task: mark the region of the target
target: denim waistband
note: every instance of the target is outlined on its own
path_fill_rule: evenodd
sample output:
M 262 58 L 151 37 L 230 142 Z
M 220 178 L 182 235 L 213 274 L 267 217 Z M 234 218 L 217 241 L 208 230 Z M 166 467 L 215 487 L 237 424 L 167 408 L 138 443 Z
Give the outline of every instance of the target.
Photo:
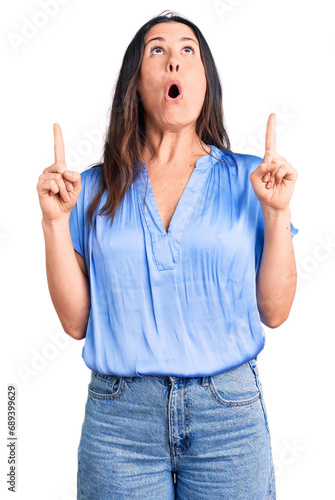
M 209 382 L 211 376 L 200 376 L 188 377 L 169 375 L 155 375 L 131 376 L 122 376 L 110 374 L 110 375 L 105 374 L 101 374 L 101 373 L 94 370 L 91 371 L 102 378 L 111 379 L 116 377 L 118 378 L 122 377 L 125 380 L 131 382 L 135 379 L 139 380 L 145 377 L 150 377 L 158 379 L 168 379 L 170 383 L 181 379 L 201 379 L 201 384 L 206 386 Z M 251 360 L 244 362 L 251 364 L 254 368 L 257 364 L 257 356 Z M 218 375 L 228 370 L 223 371 L 213 375 L 212 376 Z M 241 366 L 243 365 L 238 365 Z
M 146 375 L 153 378 L 157 378 L 162 379 L 160 378 L 165 378 L 172 382 L 181 379 L 201 379 L 201 381 L 202 385 L 206 385 L 209 381 L 209 376 L 190 377 L 174 376 L 163 375 L 159 376 L 155 375 Z M 135 378 L 140 379 L 144 377 L 137 377 L 125 376 L 121 378 L 131 382 L 132 382 Z
M 135 379 L 141 380 L 146 377 L 150 377 L 154 379 L 166 379 L 170 382 L 173 382 L 182 379 L 188 380 L 199 379 L 201 380 L 201 385 L 207 385 L 209 382 L 210 376 L 206 376 L 184 377 L 180 376 L 158 375 L 152 375 L 136 376 L 138 377 L 132 376 L 127 376 L 111 375 L 103 374 L 92 369 L 92 373 L 102 378 L 109 379 L 118 378 L 122 378 L 127 381 L 131 382 Z

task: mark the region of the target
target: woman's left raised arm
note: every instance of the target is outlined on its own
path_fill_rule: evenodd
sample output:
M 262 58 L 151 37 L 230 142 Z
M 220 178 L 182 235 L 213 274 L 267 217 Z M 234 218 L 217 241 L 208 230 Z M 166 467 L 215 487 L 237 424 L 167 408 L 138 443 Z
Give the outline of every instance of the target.
M 261 205 L 264 217 L 264 243 L 262 256 L 256 279 L 256 298 L 261 320 L 268 327 L 275 328 L 281 325 L 288 317 L 295 295 L 297 280 L 297 274 L 293 244 L 291 234 L 291 212 L 289 206 L 298 174 L 297 170 L 281 156 L 276 151 L 275 120 L 275 114 L 271 113 L 268 120 L 266 135 L 266 149 L 263 161 L 249 176 L 255 193 Z

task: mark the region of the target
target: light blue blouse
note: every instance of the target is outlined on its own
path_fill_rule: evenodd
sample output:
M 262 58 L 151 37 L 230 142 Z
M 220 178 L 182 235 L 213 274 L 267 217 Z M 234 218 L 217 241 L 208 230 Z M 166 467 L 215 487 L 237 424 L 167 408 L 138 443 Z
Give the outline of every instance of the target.
M 259 156 L 232 153 L 208 144 L 212 154 L 203 156 L 198 160 L 178 203 L 167 232 L 164 227 L 157 207 L 144 161 L 140 176 L 133 182 L 115 216 L 112 226 L 106 215 L 96 215 L 107 199 L 106 190 L 93 217 L 93 230 L 86 217 L 86 212 L 93 195 L 95 178 L 102 173 L 102 166 L 92 167 L 81 173 L 82 190 L 70 216 L 70 230 L 74 248 L 84 259 L 89 276 L 91 305 L 82 357 L 89 368 L 104 374 L 114 374 L 120 376 L 167 375 L 192 377 L 213 375 L 240 365 L 257 356 L 265 344 L 265 336 L 257 307 L 255 281 L 261 258 L 264 240 L 264 220 L 261 206 L 253 190 L 249 175 L 263 161 Z M 299 231 L 291 224 L 291 238 Z M 147 181 L 146 205 L 142 204 Z

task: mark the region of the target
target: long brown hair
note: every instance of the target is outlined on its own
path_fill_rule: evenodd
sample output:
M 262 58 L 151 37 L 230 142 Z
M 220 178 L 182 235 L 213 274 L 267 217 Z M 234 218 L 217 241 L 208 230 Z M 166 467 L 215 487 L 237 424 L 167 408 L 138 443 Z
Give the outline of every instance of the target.
M 94 168 L 103 166 L 102 175 L 98 177 L 98 188 L 87 211 L 87 216 L 93 228 L 93 215 L 105 190 L 108 191 L 107 201 L 100 210 L 99 215 L 106 214 L 113 224 L 115 214 L 127 191 L 140 172 L 139 168 L 141 153 L 146 142 L 146 136 L 141 99 L 137 91 L 137 82 L 144 53 L 144 39 L 147 32 L 156 24 L 170 22 L 178 22 L 189 26 L 193 31 L 199 43 L 201 57 L 204 67 L 207 83 L 207 88 L 203 106 L 196 124 L 196 133 L 202 142 L 231 151 L 229 138 L 223 124 L 222 91 L 219 75 L 210 49 L 204 37 L 198 27 L 191 21 L 178 15 L 172 11 L 164 11 L 157 16 L 152 18 L 140 28 L 126 49 L 116 85 L 110 116 L 109 126 L 105 139 L 103 155 L 103 163 L 93 164 L 93 170 L 102 170 Z

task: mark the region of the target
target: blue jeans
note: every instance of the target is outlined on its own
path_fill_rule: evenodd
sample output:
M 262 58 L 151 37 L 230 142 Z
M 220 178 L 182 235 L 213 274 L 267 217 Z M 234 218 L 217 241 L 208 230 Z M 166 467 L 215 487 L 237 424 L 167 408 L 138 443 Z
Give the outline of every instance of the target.
M 275 478 L 269 427 L 256 358 L 237 367 L 213 376 L 197 377 L 156 376 L 128 377 L 105 375 L 92 371 L 78 451 L 77 499 L 86 500 L 174 500 L 276 500 Z

